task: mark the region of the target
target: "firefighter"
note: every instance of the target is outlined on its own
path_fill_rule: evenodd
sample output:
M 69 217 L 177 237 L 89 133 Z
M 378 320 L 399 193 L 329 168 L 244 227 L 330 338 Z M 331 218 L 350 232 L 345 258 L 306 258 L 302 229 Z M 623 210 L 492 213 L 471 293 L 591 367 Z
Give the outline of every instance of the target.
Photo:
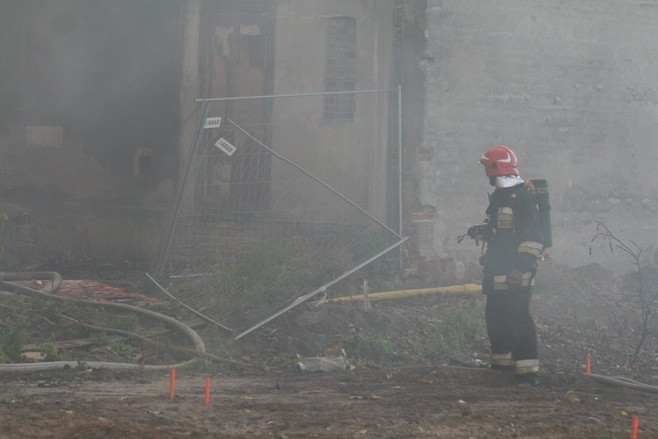
M 543 248 L 543 241 L 539 210 L 530 183 L 526 183 L 519 175 L 516 155 L 509 147 L 497 145 L 488 149 L 480 159 L 491 184 L 495 189 L 491 195 L 486 213 L 487 217 L 486 250 L 480 261 L 483 266 L 483 291 L 486 295 L 485 318 L 491 349 L 490 365 L 493 369 L 514 371 L 521 385 L 539 386 L 539 374 L 538 345 L 535 325 L 530 313 L 531 289 Z

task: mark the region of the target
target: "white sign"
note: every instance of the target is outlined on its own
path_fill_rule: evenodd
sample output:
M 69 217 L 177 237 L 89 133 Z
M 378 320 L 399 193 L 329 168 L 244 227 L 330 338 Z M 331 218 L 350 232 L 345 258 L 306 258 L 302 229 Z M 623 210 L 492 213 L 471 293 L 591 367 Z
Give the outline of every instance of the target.
M 221 117 L 209 117 L 208 119 L 207 117 L 204 126 L 205 129 L 212 128 L 216 128 L 220 127 L 221 121 Z
M 220 138 L 215 144 L 218 148 L 224 152 L 229 156 L 231 156 L 237 149 L 236 147 L 223 138 Z

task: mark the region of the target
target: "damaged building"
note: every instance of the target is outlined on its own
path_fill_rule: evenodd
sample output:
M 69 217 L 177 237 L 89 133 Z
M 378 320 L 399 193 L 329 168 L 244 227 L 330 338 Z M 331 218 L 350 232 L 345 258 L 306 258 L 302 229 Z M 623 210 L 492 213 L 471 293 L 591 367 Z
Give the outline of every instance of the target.
M 290 95 L 400 89 L 400 103 L 384 92 L 378 99 L 330 93 L 315 99 L 255 99 L 215 101 L 206 115 L 234 121 L 240 128 L 252 127 L 259 143 L 272 146 L 316 177 L 329 182 L 383 224 L 409 239 L 403 255 L 410 272 L 427 272 L 431 282 L 460 280 L 466 265 L 476 262 L 480 249 L 457 243 L 457 236 L 482 219 L 488 187 L 477 160 L 489 144 L 506 143 L 517 152 L 524 177 L 549 179 L 555 228 L 553 258 L 572 265 L 590 262 L 589 245 L 598 221 L 604 221 L 622 236 L 639 243 L 649 256 L 656 254 L 655 217 L 658 206 L 655 181 L 658 71 L 655 46 L 658 5 L 651 1 L 608 1 L 550 5 L 540 1 L 508 0 L 502 2 L 386 0 L 331 1 L 271 0 L 151 0 L 96 2 L 81 0 L 5 0 L 0 21 L 0 209 L 7 216 L 2 233 L 5 267 L 100 265 L 152 266 L 159 260 L 202 115 L 199 99 Z M 247 178 L 222 155 L 203 174 L 216 191 L 203 193 L 210 212 L 219 199 L 247 207 L 276 191 L 275 187 L 236 193 L 236 184 Z M 347 168 L 353 176 L 367 169 L 369 182 L 357 190 L 337 176 Z M 239 150 L 246 136 L 233 129 L 221 137 Z M 257 157 L 261 177 L 282 173 Z M 290 222 L 303 217 L 291 203 L 282 218 Z M 300 138 L 313 145 L 313 154 L 298 153 Z M 364 155 L 357 146 L 371 142 L 380 148 Z

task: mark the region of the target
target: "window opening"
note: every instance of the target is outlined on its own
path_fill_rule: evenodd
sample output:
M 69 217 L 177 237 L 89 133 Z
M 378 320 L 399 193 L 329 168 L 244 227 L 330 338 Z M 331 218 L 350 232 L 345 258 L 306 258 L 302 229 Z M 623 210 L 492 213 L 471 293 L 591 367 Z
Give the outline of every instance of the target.
M 354 91 L 356 86 L 356 20 L 351 17 L 340 16 L 329 19 L 327 38 L 327 56 L 325 70 L 325 92 Z M 325 95 L 324 104 L 324 120 L 342 120 L 353 121 L 355 111 L 355 94 Z

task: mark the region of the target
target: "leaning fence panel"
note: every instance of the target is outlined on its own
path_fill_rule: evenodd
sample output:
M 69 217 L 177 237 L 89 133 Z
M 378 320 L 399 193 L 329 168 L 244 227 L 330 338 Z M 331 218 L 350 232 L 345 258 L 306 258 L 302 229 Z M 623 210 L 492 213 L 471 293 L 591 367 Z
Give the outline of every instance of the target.
M 334 108 L 343 101 L 327 100 L 337 93 L 262 97 L 200 100 L 200 121 L 167 235 L 162 247 L 159 268 L 150 278 L 174 299 L 205 318 L 241 336 L 387 254 L 404 242 L 396 222 L 400 199 L 395 190 L 399 176 L 392 174 L 391 160 L 399 157 L 397 105 L 390 105 L 391 101 L 399 98 L 399 90 L 352 92 L 344 102 L 355 107 L 347 119 L 335 119 L 336 112 L 327 112 L 327 106 Z M 262 111 L 247 111 L 259 98 Z M 250 106 L 240 107 L 249 98 Z

